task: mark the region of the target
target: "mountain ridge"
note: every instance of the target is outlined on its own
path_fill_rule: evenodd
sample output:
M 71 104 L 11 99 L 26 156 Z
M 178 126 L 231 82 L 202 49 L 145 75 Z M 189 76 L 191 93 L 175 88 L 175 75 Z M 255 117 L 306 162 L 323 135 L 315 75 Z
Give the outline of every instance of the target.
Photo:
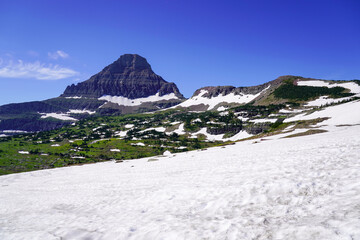
M 62 94 L 58 97 L 46 100 L 4 105 L 0 107 L 0 130 L 23 130 L 32 132 L 37 131 L 50 130 L 61 127 L 91 116 L 116 115 L 150 112 L 169 108 L 182 109 L 186 111 L 218 111 L 244 105 L 265 106 L 273 104 L 285 104 L 289 102 L 297 104 L 306 104 L 306 100 L 314 100 L 318 97 L 325 98 L 326 93 L 341 99 L 345 100 L 353 94 L 357 94 L 360 90 L 352 93 L 342 87 L 330 90 L 325 90 L 332 87 L 327 85 L 335 84 L 341 82 L 288 75 L 278 77 L 274 80 L 259 85 L 245 87 L 223 86 L 209 86 L 197 89 L 189 99 L 185 99 L 177 87 L 175 83 L 165 81 L 162 77 L 154 73 L 146 59 L 136 54 L 124 54 L 115 61 L 102 69 L 102 70 L 85 81 L 68 86 Z M 306 86 L 297 87 L 298 81 L 318 81 L 322 87 Z M 312 90 L 307 99 L 300 99 L 303 94 L 308 90 Z M 284 96 L 284 85 L 293 92 Z M 359 85 L 359 81 L 343 81 L 343 83 L 355 82 Z M 292 99 L 291 94 L 296 94 L 297 99 Z M 330 102 L 334 100 L 319 99 Z

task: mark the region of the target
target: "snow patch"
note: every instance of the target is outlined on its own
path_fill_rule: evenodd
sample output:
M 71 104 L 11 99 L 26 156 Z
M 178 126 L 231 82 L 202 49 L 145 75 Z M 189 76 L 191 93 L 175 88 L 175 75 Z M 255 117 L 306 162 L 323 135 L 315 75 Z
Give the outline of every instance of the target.
M 264 118 L 262 119 L 256 119 L 250 120 L 250 122 L 257 123 L 264 123 L 269 122 L 274 123 L 278 120 L 276 119 L 268 119 Z
M 217 111 L 223 111 L 227 110 L 227 108 L 223 106 L 221 106 L 217 108 Z
M 77 109 L 70 109 L 68 113 L 79 114 L 84 114 L 86 113 L 91 115 L 96 113 L 96 111 L 92 111 L 84 109 L 83 110 Z
M 131 99 L 121 96 L 115 96 L 105 95 L 99 98 L 99 100 L 105 100 L 109 102 L 115 103 L 121 106 L 137 106 L 147 102 L 155 102 L 164 100 L 179 99 L 174 93 L 167 94 L 162 96 L 159 96 L 159 93 L 155 93 L 157 94 L 148 97 L 142 98 Z
M 47 118 L 51 117 L 57 119 L 63 120 L 66 121 L 77 121 L 77 119 L 71 117 L 67 114 L 61 113 L 40 113 L 38 114 L 42 114 L 41 118 Z
M 110 149 L 111 152 L 121 152 L 121 150 L 119 149 Z
M 166 128 L 164 127 L 158 127 L 156 128 L 150 128 L 140 131 L 140 133 L 143 133 L 149 131 L 154 130 L 158 132 L 165 132 Z
M 133 143 L 130 145 L 137 146 L 145 146 L 145 144 L 141 142 L 137 142 L 139 143 Z
M 80 99 L 84 97 L 79 96 L 73 96 L 71 97 L 64 97 L 67 99 Z
M 184 127 L 184 123 L 180 124 L 178 129 L 174 130 L 173 133 L 175 133 L 180 134 L 178 135 L 185 134 L 186 133 Z
M 29 153 L 29 151 L 18 151 L 19 154 L 28 155 Z
M 19 130 L 4 130 L 1 132 L 6 133 L 27 133 L 27 131 Z

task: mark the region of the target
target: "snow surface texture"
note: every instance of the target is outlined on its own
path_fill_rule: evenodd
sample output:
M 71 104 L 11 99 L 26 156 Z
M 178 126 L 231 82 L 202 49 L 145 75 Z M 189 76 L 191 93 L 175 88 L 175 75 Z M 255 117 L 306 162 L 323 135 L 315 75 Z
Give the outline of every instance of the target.
M 224 148 L 212 148 L 205 151 L 195 151 L 179 154 L 169 154 L 154 161 L 143 159 L 118 163 L 110 162 L 8 175 L 0 177 L 0 239 L 202 239 L 360 239 L 360 158 L 360 140 L 356 133 L 360 132 L 360 126 L 346 126 L 327 133 L 287 139 L 267 140 L 254 144 L 253 140 L 241 142 Z
M 224 102 L 229 103 L 240 103 L 244 104 L 250 102 L 256 98 L 264 91 L 269 88 L 267 88 L 257 94 L 251 95 L 253 94 L 248 94 L 236 95 L 233 93 L 231 93 L 227 95 L 219 95 L 215 97 L 208 98 L 206 97 L 202 97 L 209 91 L 202 89 L 198 95 L 192 97 L 184 102 L 179 104 L 180 105 L 176 105 L 176 107 L 180 106 L 181 107 L 188 107 L 196 105 L 204 104 L 209 106 L 207 110 L 210 110 L 220 103 Z
M 141 98 L 131 99 L 121 96 L 113 96 L 105 95 L 99 98 L 99 100 L 105 100 L 109 102 L 115 103 L 122 106 L 137 106 L 147 102 L 155 102 L 165 100 L 178 99 L 178 97 L 173 93 L 168 94 L 161 96 L 159 96 L 159 93 L 155 93 L 157 94 L 144 98 Z
M 320 118 L 330 117 L 331 118 L 320 123 L 320 125 L 333 125 L 331 126 L 350 124 L 360 124 L 360 101 L 358 100 L 338 105 L 327 107 L 322 110 L 313 112 L 313 113 L 306 115 L 306 113 L 300 114 L 295 116 L 291 118 L 287 118 L 284 122 L 287 122 L 303 120 L 308 120 Z

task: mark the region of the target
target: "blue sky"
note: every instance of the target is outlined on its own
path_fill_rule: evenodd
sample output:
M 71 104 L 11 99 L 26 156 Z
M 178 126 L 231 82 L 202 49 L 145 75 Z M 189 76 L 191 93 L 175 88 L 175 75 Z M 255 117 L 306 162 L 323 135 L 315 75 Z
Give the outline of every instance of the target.
M 170 82 L 175 82 L 186 97 L 190 97 L 197 88 L 215 85 L 249 86 L 263 83 L 288 74 L 327 79 L 360 79 L 360 1 L 356 0 L 239 0 L 235 1 L 139 0 L 96 1 L 68 0 L 0 0 L 0 104 L 39 100 L 59 96 L 69 84 L 86 80 L 125 53 L 137 53 L 148 59 L 154 71 Z

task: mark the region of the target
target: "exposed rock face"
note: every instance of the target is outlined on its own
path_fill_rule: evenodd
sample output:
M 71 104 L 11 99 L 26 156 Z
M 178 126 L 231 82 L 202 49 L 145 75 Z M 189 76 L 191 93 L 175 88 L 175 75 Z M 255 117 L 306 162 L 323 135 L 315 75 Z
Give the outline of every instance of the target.
M 81 97 L 98 98 L 105 95 L 116 96 L 122 96 L 131 99 L 148 97 L 156 94 L 157 92 L 161 96 L 168 94 L 173 93 L 180 99 L 185 99 L 179 91 L 177 87 L 174 83 L 170 83 L 166 81 L 160 76 L 153 72 L 150 65 L 145 58 L 135 54 L 124 54 L 117 60 L 103 69 L 102 71 L 92 77 L 88 80 L 75 85 L 68 86 L 61 97 Z
M 268 88 L 272 87 L 276 87 L 280 84 L 285 80 L 292 78 L 302 78 L 300 77 L 293 76 L 289 75 L 285 75 L 287 76 L 281 76 L 274 80 L 260 85 L 247 87 L 222 86 L 212 86 L 204 87 L 199 89 L 194 92 L 193 96 L 196 96 L 200 94 L 202 90 L 206 90 L 208 92 L 204 94 L 203 93 L 202 97 L 210 98 L 220 96 L 218 95 L 222 95 L 224 96 L 233 93 L 236 95 L 242 95 L 246 94 L 247 95 L 249 94 L 254 95 L 259 93 L 265 89 Z
M 203 94 L 202 97 L 210 98 L 220 96 L 218 95 L 222 95 L 224 96 L 233 93 L 236 95 L 250 94 L 253 95 L 257 94 L 266 88 L 270 85 L 270 81 L 268 83 L 256 86 L 246 87 L 223 86 L 218 86 L 212 87 L 214 86 L 204 87 L 199 89 L 195 91 L 194 96 L 199 95 L 202 89 L 207 91 L 207 93 Z

